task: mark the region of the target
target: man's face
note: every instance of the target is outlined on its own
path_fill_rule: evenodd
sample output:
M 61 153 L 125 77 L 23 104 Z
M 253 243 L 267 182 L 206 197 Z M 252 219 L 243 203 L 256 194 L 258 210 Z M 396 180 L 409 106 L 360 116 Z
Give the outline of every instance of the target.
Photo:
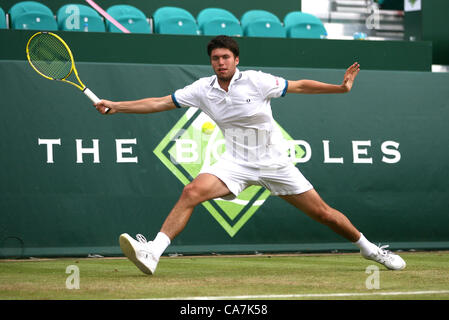
M 212 67 L 219 80 L 224 81 L 230 81 L 232 78 L 236 70 L 236 68 L 239 62 L 239 58 L 234 56 L 234 54 L 229 49 L 223 48 L 217 48 L 212 50 L 210 58 Z

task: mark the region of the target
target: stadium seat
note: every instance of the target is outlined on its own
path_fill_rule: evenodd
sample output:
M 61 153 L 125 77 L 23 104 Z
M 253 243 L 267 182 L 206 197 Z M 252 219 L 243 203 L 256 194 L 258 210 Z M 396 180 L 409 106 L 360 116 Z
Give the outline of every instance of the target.
M 17 3 L 10 8 L 9 12 L 11 23 L 11 29 L 27 30 L 25 29 L 34 30 L 40 30 L 55 31 L 58 29 L 57 25 L 56 20 L 52 11 L 48 7 L 41 3 L 34 1 L 25 1 Z
M 173 34 L 194 35 L 198 35 L 198 27 L 196 23 L 195 19 L 191 13 L 183 8 L 166 6 L 167 7 L 161 7 L 154 12 L 153 17 L 154 25 L 155 29 L 155 33 L 166 34 Z
M 110 15 L 128 30 L 132 33 L 151 33 L 151 28 L 146 16 L 142 11 L 135 7 L 130 5 L 113 5 L 105 11 Z M 107 31 L 121 33 L 119 32 L 123 32 L 110 22 L 106 20 L 106 25 Z
M 292 38 L 324 38 L 327 36 L 327 32 L 323 24 L 320 19 L 313 15 L 305 13 L 298 11 L 294 11 L 287 14 L 284 19 L 284 23 L 287 33 L 287 37 Z
M 105 32 L 106 30 L 105 25 L 101 16 L 95 10 L 88 6 L 80 4 L 66 4 L 60 8 L 57 12 L 57 19 L 59 30 L 68 31 L 74 31 L 97 32 Z
M 7 28 L 6 21 L 6 16 L 4 11 L 1 7 L 0 9 L 0 29 L 5 29 Z
M 199 12 L 197 19 L 200 30 L 203 35 L 217 35 L 238 36 L 243 36 L 243 31 L 239 21 L 232 13 L 227 10 L 219 8 L 206 8 Z
M 240 20 L 243 30 L 245 36 L 264 37 L 277 37 L 286 38 L 286 31 L 278 17 L 272 13 L 268 11 L 262 10 L 249 10 L 243 14 Z

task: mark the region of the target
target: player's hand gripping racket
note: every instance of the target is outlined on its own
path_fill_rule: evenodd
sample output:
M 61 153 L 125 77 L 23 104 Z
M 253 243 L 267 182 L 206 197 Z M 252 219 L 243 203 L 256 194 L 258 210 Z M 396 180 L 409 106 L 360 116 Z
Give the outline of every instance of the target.
M 38 32 L 29 39 L 26 48 L 27 58 L 30 64 L 36 72 L 47 79 L 61 81 L 71 84 L 81 90 L 85 95 L 91 99 L 94 104 L 98 103 L 100 100 L 93 92 L 82 83 L 79 77 L 71 50 L 61 37 L 51 32 Z M 107 107 L 105 113 L 111 110 Z M 67 79 L 71 76 L 72 81 Z

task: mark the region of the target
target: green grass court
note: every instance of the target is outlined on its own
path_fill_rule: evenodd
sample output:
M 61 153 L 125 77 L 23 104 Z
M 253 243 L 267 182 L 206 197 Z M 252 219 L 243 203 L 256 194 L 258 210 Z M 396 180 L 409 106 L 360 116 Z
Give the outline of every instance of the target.
M 231 299 L 247 300 L 294 299 L 302 300 L 317 299 L 345 299 L 354 300 L 363 299 L 376 300 L 380 299 L 397 300 L 407 299 L 432 300 L 449 300 L 449 252 L 437 251 L 428 252 L 402 252 L 401 256 L 407 261 L 407 269 L 394 272 L 363 258 L 357 253 L 337 254 L 272 255 L 236 256 L 206 256 L 162 257 L 155 275 L 151 276 L 144 275 L 130 262 L 124 258 L 72 258 L 29 260 L 0 260 L 0 299 L 5 300 L 59 300 L 160 299 L 207 298 L 224 300 Z M 79 289 L 66 289 L 66 281 L 71 274 L 66 272 L 66 267 L 76 265 L 79 270 Z M 380 289 L 367 289 L 366 285 L 367 277 L 374 275 L 365 272 L 369 265 L 379 266 L 378 281 Z

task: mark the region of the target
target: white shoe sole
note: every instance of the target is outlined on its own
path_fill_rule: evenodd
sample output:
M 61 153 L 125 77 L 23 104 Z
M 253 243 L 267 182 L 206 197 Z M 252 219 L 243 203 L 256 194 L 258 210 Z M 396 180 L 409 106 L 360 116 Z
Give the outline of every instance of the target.
M 150 275 L 154 274 L 153 273 L 150 269 L 138 260 L 134 247 L 132 245 L 132 241 L 133 241 L 132 237 L 125 233 L 120 235 L 119 239 L 120 247 L 122 251 L 128 259 L 132 262 L 144 273 Z
M 376 260 L 376 259 L 368 257 L 362 255 L 365 259 L 373 261 L 383 265 L 388 269 L 390 270 L 397 271 L 405 269 L 406 265 L 406 263 L 402 258 L 398 256 L 402 263 L 400 266 L 389 266 L 385 263 Z

